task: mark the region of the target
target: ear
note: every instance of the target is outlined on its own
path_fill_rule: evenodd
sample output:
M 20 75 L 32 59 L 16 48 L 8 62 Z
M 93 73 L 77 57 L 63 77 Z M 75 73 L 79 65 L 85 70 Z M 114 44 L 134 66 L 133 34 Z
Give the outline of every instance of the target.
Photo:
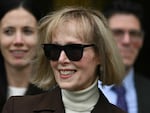
M 138 46 L 140 50 L 143 46 L 144 42 L 144 38 L 142 38 L 137 44 L 137 48 Z
M 144 37 L 141 41 L 140 49 L 141 47 L 142 49 L 144 42 Z

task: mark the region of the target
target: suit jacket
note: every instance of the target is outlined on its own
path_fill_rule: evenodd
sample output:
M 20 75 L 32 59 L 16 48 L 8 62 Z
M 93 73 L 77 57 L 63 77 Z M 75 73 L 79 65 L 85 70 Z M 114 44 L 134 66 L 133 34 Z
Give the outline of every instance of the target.
M 37 95 L 32 96 L 16 97 L 11 97 L 6 104 L 2 113 L 65 113 L 65 109 L 62 100 L 61 93 L 61 89 L 58 87 L 57 87 L 49 92 Z M 115 106 L 109 103 L 108 101 L 102 93 L 100 90 L 100 97 L 97 103 L 92 111 L 92 113 L 126 113 L 122 111 L 122 110 Z
M 138 110 L 139 112 L 137 113 L 150 113 L 150 80 L 148 78 L 144 78 L 144 77 L 136 73 L 134 77 L 136 78 L 134 78 L 135 84 L 135 86 L 137 94 L 138 106 Z

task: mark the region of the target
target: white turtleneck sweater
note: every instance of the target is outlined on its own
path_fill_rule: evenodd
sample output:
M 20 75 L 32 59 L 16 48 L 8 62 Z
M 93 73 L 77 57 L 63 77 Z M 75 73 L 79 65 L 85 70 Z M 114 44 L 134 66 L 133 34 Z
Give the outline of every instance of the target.
M 91 86 L 83 90 L 77 91 L 68 91 L 63 89 L 61 90 L 62 92 L 62 97 L 65 108 L 65 113 L 91 113 L 92 110 L 97 102 L 99 98 L 99 93 L 98 86 L 97 82 L 98 84 L 97 79 Z

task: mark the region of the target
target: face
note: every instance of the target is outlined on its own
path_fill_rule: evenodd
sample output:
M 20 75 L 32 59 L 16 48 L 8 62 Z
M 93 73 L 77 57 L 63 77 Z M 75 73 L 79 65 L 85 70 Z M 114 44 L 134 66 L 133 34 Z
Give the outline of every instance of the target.
M 31 58 L 32 60 L 34 56 L 35 58 L 35 50 L 37 43 L 37 22 L 34 16 L 25 10 L 21 8 L 17 9 L 15 9 L 10 11 L 6 14 L 5 14 L 0 23 L 0 48 L 5 61 L 6 66 L 23 67 L 29 65 L 31 62 Z
M 111 29 L 114 34 L 115 38 L 117 42 L 118 47 L 124 63 L 127 69 L 129 69 L 134 63 L 137 57 L 141 47 L 142 47 L 143 41 L 143 35 L 141 31 L 141 27 L 139 21 L 135 16 L 127 14 L 115 14 L 117 15 L 113 15 L 109 20 L 109 25 Z
M 93 46 L 84 48 L 82 58 L 78 61 L 73 61 L 69 60 L 69 59 L 64 51 L 65 50 L 62 50 L 59 57 L 57 61 L 54 61 L 50 60 L 50 62 L 52 69 L 53 69 L 56 81 L 61 88 L 73 91 L 81 90 L 86 88 L 88 87 L 96 80 L 97 76 L 95 73 L 97 66 L 100 62 L 97 55 L 95 54 Z M 61 45 L 76 44 L 87 44 L 78 37 L 76 31 L 76 23 L 72 21 L 65 23 L 65 28 L 64 30 L 64 25 L 60 26 L 56 31 L 52 38 L 52 43 L 55 44 Z

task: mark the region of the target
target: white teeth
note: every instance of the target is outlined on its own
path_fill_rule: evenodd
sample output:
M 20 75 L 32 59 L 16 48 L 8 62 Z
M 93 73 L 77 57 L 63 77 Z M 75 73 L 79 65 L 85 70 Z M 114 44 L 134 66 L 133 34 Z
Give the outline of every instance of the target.
M 67 75 L 72 74 L 76 71 L 60 71 L 60 74 Z
M 12 53 L 18 53 L 16 54 L 23 53 L 23 51 L 22 51 L 15 51 Z
M 13 50 L 15 51 L 11 51 L 15 54 L 21 54 L 25 52 L 26 51 L 20 50 Z

